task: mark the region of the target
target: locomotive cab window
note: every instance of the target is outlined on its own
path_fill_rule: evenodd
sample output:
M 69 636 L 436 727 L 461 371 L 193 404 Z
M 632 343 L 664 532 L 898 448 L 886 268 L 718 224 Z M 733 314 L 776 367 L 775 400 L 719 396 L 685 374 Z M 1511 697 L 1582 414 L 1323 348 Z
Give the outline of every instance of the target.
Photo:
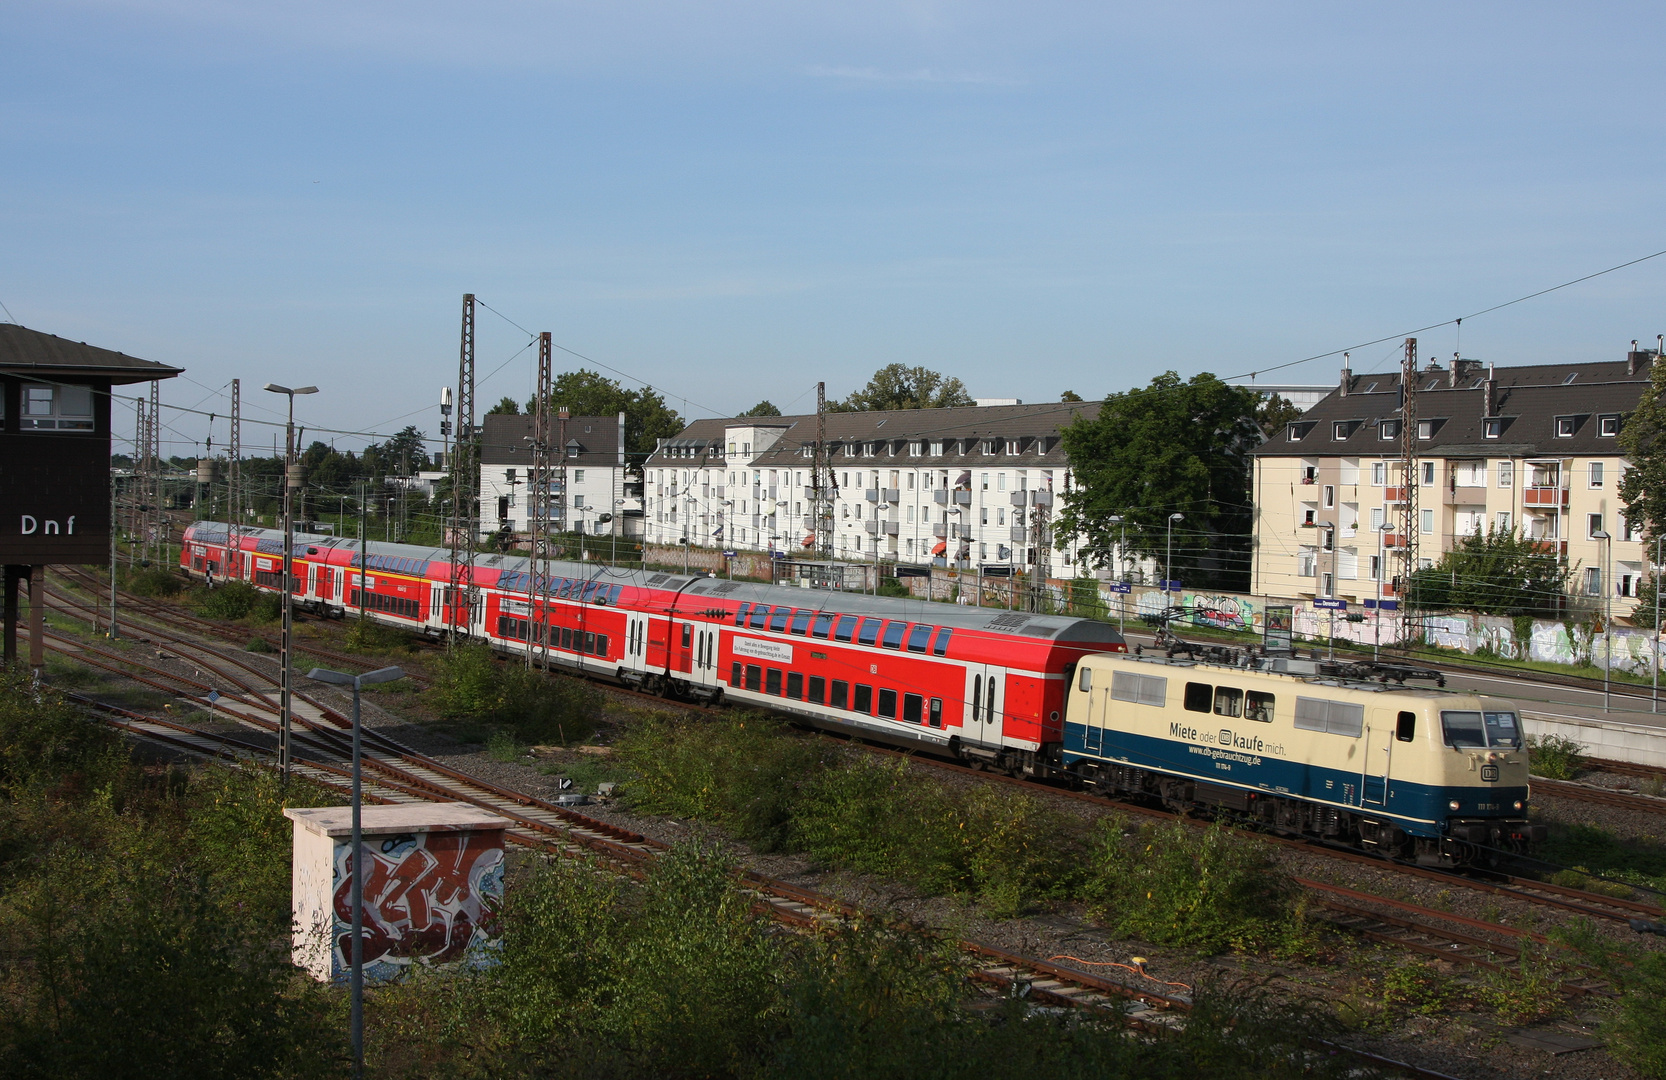
M 1092 688 L 1092 668 L 1083 667 L 1080 671 L 1078 687 L 1081 692 L 1090 692 Z
M 1397 718 L 1395 735 L 1396 741 L 1409 742 L 1414 740 L 1416 728 L 1416 712 L 1400 711 Z
M 1216 715 L 1228 717 L 1238 717 L 1242 716 L 1243 700 L 1243 691 L 1235 688 L 1223 687 L 1217 687 L 1214 695 L 1213 710 Z
M 1441 717 L 1444 743 L 1455 748 L 1476 747 L 1502 747 L 1515 748 L 1521 744 L 1515 714 L 1511 712 L 1485 712 L 1442 710 Z
M 1246 695 L 1245 717 L 1250 720 L 1267 723 L 1272 722 L 1274 715 L 1275 694 L 1265 692 L 1249 691 Z
M 1183 702 L 1184 710 L 1198 712 L 1210 712 L 1214 701 L 1214 687 L 1209 684 L 1188 682 L 1185 687 Z

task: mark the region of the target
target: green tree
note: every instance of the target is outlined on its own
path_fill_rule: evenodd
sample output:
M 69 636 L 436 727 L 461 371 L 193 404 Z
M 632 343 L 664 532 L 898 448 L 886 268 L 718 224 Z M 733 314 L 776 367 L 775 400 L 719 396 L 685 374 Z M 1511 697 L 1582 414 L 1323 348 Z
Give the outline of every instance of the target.
M 1080 395 L 1073 390 L 1066 389 L 1061 395 L 1060 400 L 1061 403 L 1077 403 L 1085 401 Z
M 853 393 L 843 401 L 829 406 L 831 411 L 883 411 L 970 406 L 975 404 L 960 380 L 922 367 L 909 367 L 896 362 L 879 369 L 864 388 Z
M 1303 410 L 1285 397 L 1275 393 L 1269 395 L 1261 401 L 1256 410 L 1256 420 L 1264 439 L 1271 439 L 1291 422 L 1303 414 Z
M 738 414 L 739 417 L 776 417 L 782 415 L 779 408 L 766 399 L 761 401 L 750 409 Z
M 644 457 L 656 448 L 658 439 L 672 437 L 682 430 L 685 424 L 676 411 L 667 407 L 664 397 L 649 387 L 631 391 L 615 380 L 604 377 L 596 372 L 581 368 L 575 371 L 562 372 L 556 379 L 550 393 L 551 412 L 565 406 L 571 415 L 613 416 L 620 412 L 626 413 L 626 440 L 628 453 Z M 529 413 L 536 408 L 536 398 L 526 406 Z
M 1126 526 L 1129 549 L 1162 558 L 1167 546 L 1170 513 L 1185 514 L 1173 529 L 1173 575 L 1192 585 L 1246 591 L 1248 585 L 1251 508 L 1248 496 L 1250 453 L 1261 440 L 1256 418 L 1258 402 L 1253 391 L 1227 385 L 1214 375 L 1202 372 L 1185 383 L 1171 370 L 1152 380 L 1150 386 L 1108 396 L 1095 418 L 1079 415 L 1063 432 L 1063 444 L 1072 463 L 1075 487 L 1064 493 L 1059 533 L 1073 532 L 1085 538 L 1084 553 L 1102 567 L 1108 564 Z M 1111 524 L 1112 515 L 1122 516 L 1125 525 Z
M 519 403 L 510 396 L 504 396 L 499 402 L 487 410 L 486 415 L 518 415 L 520 411 Z
M 1618 488 L 1627 523 L 1642 528 L 1649 545 L 1666 530 L 1666 358 L 1657 358 L 1652 367 L 1649 385 L 1640 398 L 1636 411 L 1624 420 L 1618 440 L 1619 448 L 1629 461 Z
M 1407 591 L 1408 602 L 1416 608 L 1460 610 L 1493 615 L 1547 615 L 1559 613 L 1573 567 L 1564 566 L 1556 554 L 1514 529 L 1465 535 L 1433 566 L 1414 573 Z

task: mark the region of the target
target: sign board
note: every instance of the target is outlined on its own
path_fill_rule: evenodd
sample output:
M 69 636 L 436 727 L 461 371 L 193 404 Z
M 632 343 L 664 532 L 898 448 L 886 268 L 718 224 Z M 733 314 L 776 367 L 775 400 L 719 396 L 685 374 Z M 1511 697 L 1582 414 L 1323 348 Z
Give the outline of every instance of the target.
M 1178 592 L 1182 591 L 1182 582 L 1178 579 L 1164 579 L 1159 582 L 1160 591 L 1169 592 Z
M 1348 609 L 1348 601 L 1338 598 L 1318 598 L 1314 600 L 1314 607 L 1321 610 L 1344 611 Z
M 927 566 L 899 566 L 895 567 L 895 577 L 900 578 L 925 577 L 929 578 L 931 574 L 931 568 Z
M 1293 632 L 1294 608 L 1290 605 L 1268 605 L 1264 612 L 1264 624 L 1263 651 L 1268 654 L 1291 654 L 1293 646 Z
M 1012 576 L 1012 567 L 1005 564 L 998 564 L 996 565 L 985 565 L 980 568 L 982 575 L 986 577 L 1008 577 Z
M 1382 611 L 1393 611 L 1398 609 L 1398 601 L 1385 599 L 1381 600 L 1367 599 L 1362 602 L 1366 609 L 1374 609 Z
M 790 665 L 793 661 L 793 646 L 784 643 L 747 637 L 736 637 L 733 641 L 732 650 L 735 655 L 757 658 Z
M 110 517 L 110 469 L 108 437 L 79 434 L 12 432 L 0 435 L 0 563 L 34 565 L 103 563 L 109 559 Z
M 1112 593 L 1127 594 L 1132 592 L 1132 586 L 1131 582 L 1115 581 L 1107 583 L 1107 587 Z
M 736 557 L 737 553 L 735 550 L 725 550 L 721 553 L 724 558 L 731 558 Z

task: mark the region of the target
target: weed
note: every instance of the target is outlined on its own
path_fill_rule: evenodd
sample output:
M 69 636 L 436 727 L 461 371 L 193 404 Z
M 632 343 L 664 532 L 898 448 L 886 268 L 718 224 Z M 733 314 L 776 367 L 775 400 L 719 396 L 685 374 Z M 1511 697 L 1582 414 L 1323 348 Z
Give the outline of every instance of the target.
M 1547 840 L 1537 853 L 1539 858 L 1569 867 L 1576 873 L 1584 875 L 1599 875 L 1657 889 L 1666 888 L 1666 845 L 1645 839 L 1623 838 L 1612 831 L 1590 824 L 1562 824 L 1553 827 Z M 1588 881 L 1578 887 L 1601 891 L 1605 888 L 1624 888 L 1613 882 Z
M 1516 968 L 1490 972 L 1483 980 L 1476 995 L 1480 1003 L 1495 1011 L 1505 1023 L 1516 1025 L 1535 1023 L 1553 1016 L 1563 1004 L 1562 982 L 1557 969 L 1549 960 L 1546 950 L 1524 941 Z
M 127 590 L 139 596 L 158 598 L 175 596 L 187 587 L 187 581 L 166 567 L 154 566 L 135 570 L 127 575 L 124 584 Z
M 260 654 L 268 654 L 274 651 L 273 647 L 263 638 L 259 637 L 251 637 L 245 645 L 245 651 Z
M 1526 739 L 1532 773 L 1552 779 L 1568 780 L 1576 776 L 1583 767 L 1585 746 L 1572 739 L 1558 735 L 1539 736 L 1529 735 Z
M 1666 1077 L 1666 953 L 1619 944 L 1600 934 L 1589 920 L 1578 920 L 1552 933 L 1553 938 L 1576 949 L 1588 963 L 1599 969 L 1620 993 L 1618 1016 L 1602 1029 L 1609 1049 L 1616 1057 L 1647 1077 Z
M 541 771 L 546 775 L 554 775 L 567 778 L 572 782 L 573 790 L 583 793 L 594 793 L 600 784 L 606 782 L 621 782 L 631 775 L 628 769 L 605 758 L 588 756 L 577 760 L 558 765 L 545 766 Z
M 374 653 L 411 652 L 415 648 L 410 634 L 367 619 L 355 619 L 340 641 L 345 651 L 360 653 Z
M 486 752 L 495 760 L 506 763 L 517 763 L 524 762 L 526 758 L 526 746 L 518 741 L 508 731 L 493 731 L 486 741 Z
M 1391 1018 L 1410 1016 L 1438 1016 L 1447 1013 L 1463 996 L 1463 989 L 1455 980 L 1426 963 L 1411 961 L 1392 968 L 1381 980 L 1381 998 L 1385 1014 Z
M 281 600 L 277 595 L 263 592 L 246 581 L 228 581 L 214 588 L 193 593 L 191 602 L 197 613 L 207 617 L 228 620 L 247 620 L 260 623 L 276 621 L 281 615 Z
M 441 659 L 430 691 L 444 716 L 502 731 L 525 744 L 566 744 L 586 739 L 593 733 L 602 700 L 598 691 L 575 678 L 532 671 L 520 664 L 499 664 L 487 646 L 468 642 Z

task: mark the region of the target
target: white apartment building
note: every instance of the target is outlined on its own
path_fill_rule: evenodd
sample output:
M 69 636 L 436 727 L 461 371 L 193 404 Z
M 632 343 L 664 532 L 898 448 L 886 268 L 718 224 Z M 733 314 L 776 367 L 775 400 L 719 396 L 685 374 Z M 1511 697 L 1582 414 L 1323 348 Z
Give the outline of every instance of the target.
M 625 415 L 612 416 L 578 416 L 562 422 L 552 419 L 552 446 L 549 461 L 550 528 L 559 531 L 638 537 L 642 518 L 642 486 L 638 475 L 628 466 L 624 438 Z M 530 532 L 533 497 L 533 416 L 497 413 L 486 416 L 482 427 L 480 467 L 480 526 L 483 537 L 498 532 L 506 523 L 513 532 L 524 537 Z

